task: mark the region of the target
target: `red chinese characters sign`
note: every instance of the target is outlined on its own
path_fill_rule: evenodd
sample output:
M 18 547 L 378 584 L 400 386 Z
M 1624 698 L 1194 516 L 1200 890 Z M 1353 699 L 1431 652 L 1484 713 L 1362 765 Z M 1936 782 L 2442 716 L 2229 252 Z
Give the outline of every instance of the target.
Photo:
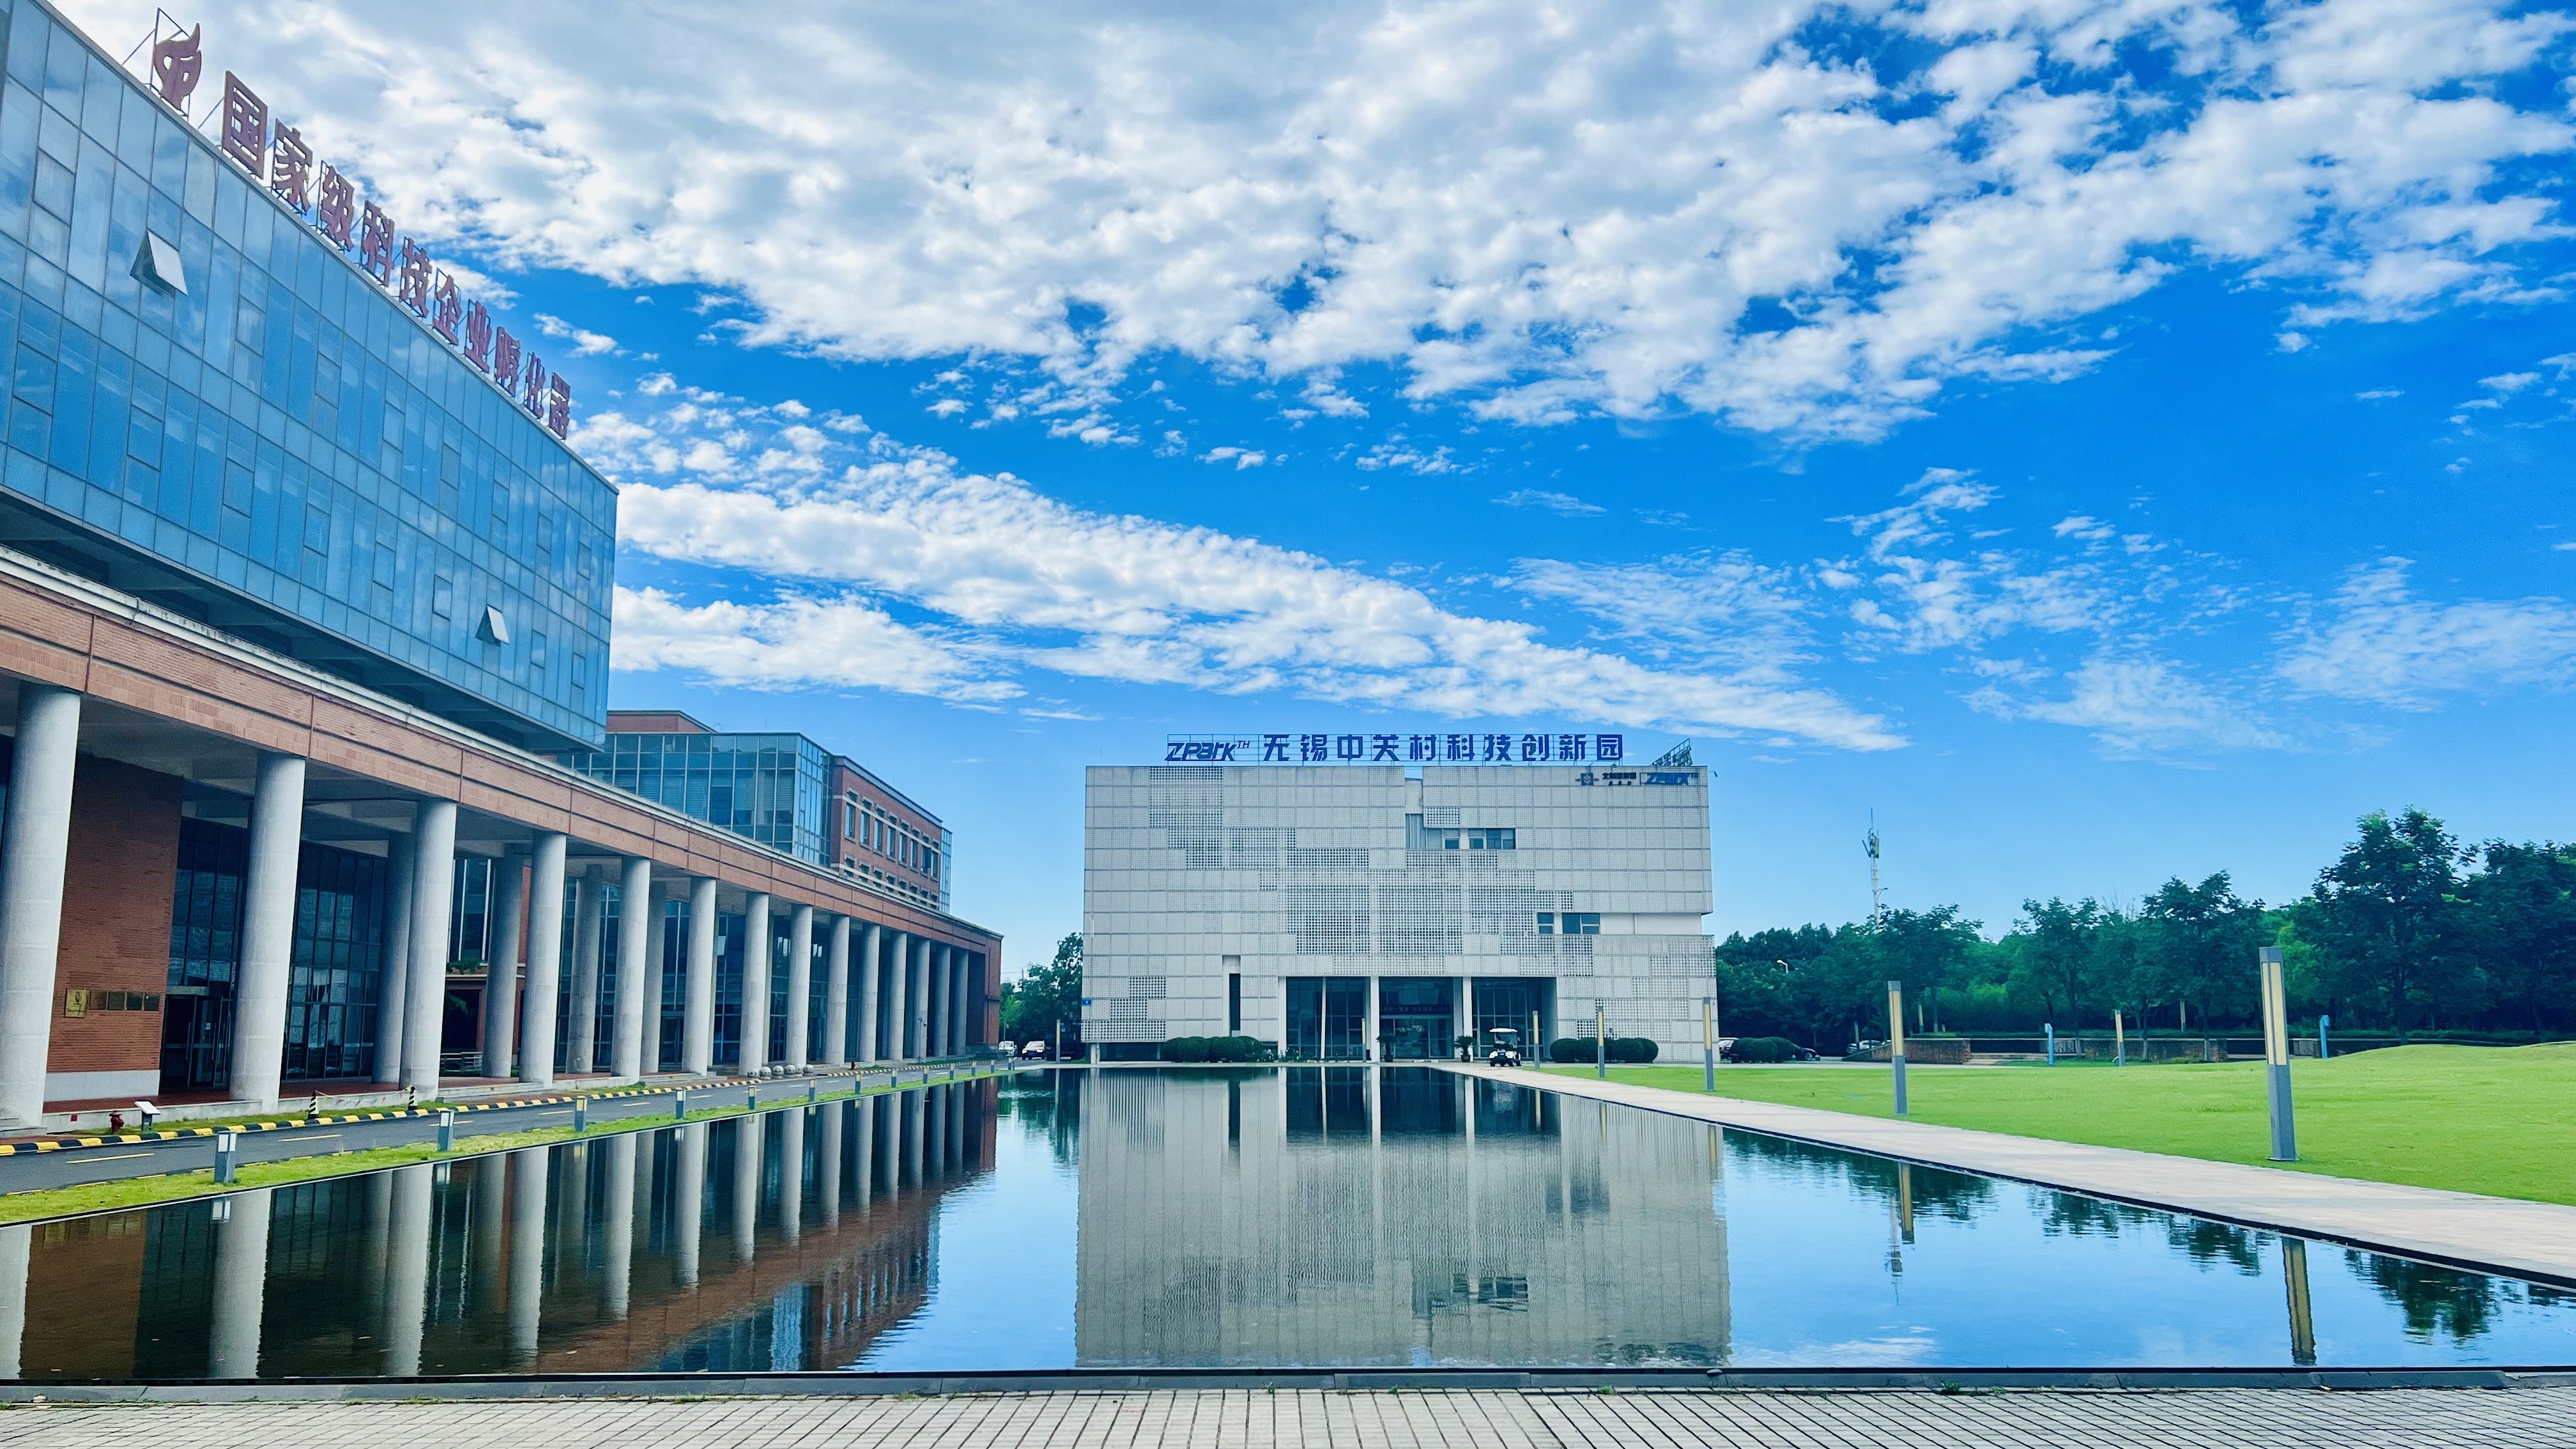
M 559 439 L 569 436 L 572 388 L 495 321 L 483 303 L 466 301 L 454 276 L 437 267 L 430 252 L 410 237 L 398 238 L 394 220 L 372 200 L 361 200 L 348 176 L 328 164 L 320 164 L 296 127 L 272 122 L 266 103 L 235 75 L 227 71 L 220 118 L 220 145 L 224 155 L 301 217 L 309 212 L 315 229 L 339 251 L 354 252 L 357 265 L 507 393 Z M 175 71 L 195 63 L 197 36 L 190 34 L 185 56 L 167 57 L 155 50 L 155 71 Z M 195 82 L 190 69 L 179 86 L 172 75 L 161 75 L 159 93 L 176 106 Z

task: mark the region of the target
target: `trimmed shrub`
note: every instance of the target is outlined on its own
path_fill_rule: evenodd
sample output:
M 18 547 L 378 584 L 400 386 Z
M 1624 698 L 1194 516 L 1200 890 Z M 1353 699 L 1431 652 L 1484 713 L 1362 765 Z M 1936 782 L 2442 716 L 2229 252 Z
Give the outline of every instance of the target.
M 1737 1063 L 1785 1063 L 1793 1060 L 1795 1053 L 1794 1043 L 1783 1037 L 1759 1037 L 1736 1040 L 1730 1049 L 1728 1059 Z
M 1642 1064 L 1655 1062 L 1659 1053 L 1659 1044 L 1652 1039 L 1628 1037 L 1613 1037 L 1608 1044 L 1609 1061 L 1627 1064 Z
M 1245 1034 L 1219 1037 L 1182 1037 L 1169 1039 L 1162 1044 L 1160 1056 L 1163 1061 L 1179 1063 L 1249 1063 L 1276 1060 L 1276 1049 L 1271 1043 Z
M 1561 1064 L 1588 1063 L 1595 1059 L 1594 1044 L 1590 1039 L 1576 1038 L 1561 1038 L 1550 1043 L 1548 1050 L 1548 1060 Z

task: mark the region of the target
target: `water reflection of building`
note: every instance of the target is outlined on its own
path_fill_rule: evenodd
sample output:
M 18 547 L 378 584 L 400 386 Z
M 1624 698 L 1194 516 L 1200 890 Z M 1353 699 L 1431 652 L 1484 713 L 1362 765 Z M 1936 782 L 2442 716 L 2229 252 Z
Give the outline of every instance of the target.
M 994 1085 L 988 1080 L 271 1189 L 141 1212 L 0 1230 L 0 1377 L 98 1379 L 797 1369 L 844 1365 L 923 1304 L 932 1285 L 938 1201 L 992 1167 Z
M 1473 1363 L 1723 1363 L 1730 1325 L 1725 1224 L 1713 1208 L 1714 1129 L 1423 1069 L 1314 1068 L 1265 1073 L 1103 1073 L 1083 1092 L 1076 1356 L 1083 1366 Z

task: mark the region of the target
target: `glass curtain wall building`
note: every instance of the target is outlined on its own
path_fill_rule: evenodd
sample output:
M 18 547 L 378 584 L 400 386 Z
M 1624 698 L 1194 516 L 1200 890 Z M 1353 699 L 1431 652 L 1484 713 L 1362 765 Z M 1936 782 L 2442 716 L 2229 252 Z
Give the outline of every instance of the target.
M 632 733 L 609 734 L 606 749 L 566 755 L 565 763 L 587 775 L 722 827 L 815 865 L 834 864 L 825 847 L 827 785 L 833 758 L 812 740 L 796 734 Z
M 5 467 L 0 467 L 0 541 L 509 741 L 545 750 L 595 742 L 603 731 L 615 493 L 603 479 L 278 194 L 33 0 L 0 0 L 6 83 L 0 98 L 0 355 L 9 359 Z

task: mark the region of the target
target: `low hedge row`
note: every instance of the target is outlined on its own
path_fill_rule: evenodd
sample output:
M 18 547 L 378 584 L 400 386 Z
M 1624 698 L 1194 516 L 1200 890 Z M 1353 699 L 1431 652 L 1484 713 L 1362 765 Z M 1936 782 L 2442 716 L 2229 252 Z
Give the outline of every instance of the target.
M 1643 1064 L 1655 1061 L 1659 1053 L 1659 1045 L 1653 1039 L 1612 1037 L 1607 1041 L 1607 1057 L 1610 1062 L 1625 1064 Z M 1596 1040 L 1588 1038 L 1560 1038 L 1550 1044 L 1549 1059 L 1557 1063 L 1588 1063 L 1596 1060 Z
M 1162 1044 L 1161 1059 L 1167 1062 L 1232 1063 L 1266 1062 L 1276 1060 L 1276 1049 L 1272 1043 L 1246 1035 L 1215 1037 L 1183 1037 L 1169 1039 Z

